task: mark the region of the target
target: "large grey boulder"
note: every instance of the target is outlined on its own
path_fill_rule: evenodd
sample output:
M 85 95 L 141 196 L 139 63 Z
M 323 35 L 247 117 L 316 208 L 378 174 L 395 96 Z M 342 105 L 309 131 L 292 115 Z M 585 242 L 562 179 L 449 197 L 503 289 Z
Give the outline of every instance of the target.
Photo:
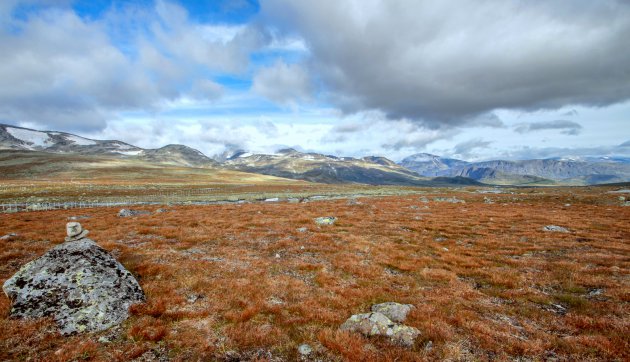
M 132 274 L 128 271 L 107 252 L 90 239 L 83 238 L 77 241 L 66 242 L 56 246 L 37 259 L 26 264 L 13 276 L 4 283 L 3 290 L 12 302 L 10 316 L 20 318 L 35 318 L 51 316 L 57 323 L 62 334 L 69 334 L 105 330 L 127 319 L 129 306 L 145 300 L 144 292 Z M 79 228 L 73 227 L 68 233 L 76 233 Z
M 341 325 L 340 329 L 354 332 L 358 332 L 366 336 L 381 336 L 389 338 L 391 342 L 407 347 L 411 347 L 420 333 L 418 329 L 393 322 L 388 317 L 381 313 L 377 312 L 373 313 L 369 313 L 353 315 Z

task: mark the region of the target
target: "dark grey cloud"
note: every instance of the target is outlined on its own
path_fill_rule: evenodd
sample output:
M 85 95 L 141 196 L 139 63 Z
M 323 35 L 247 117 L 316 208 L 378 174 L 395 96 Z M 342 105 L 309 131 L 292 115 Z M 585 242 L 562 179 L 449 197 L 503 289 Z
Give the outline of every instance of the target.
M 306 1 L 269 0 L 262 2 L 262 19 L 290 34 L 301 34 L 312 53 L 310 69 L 320 77 L 329 95 L 329 100 L 348 113 L 369 109 L 382 110 L 389 118 L 421 120 L 435 127 L 467 124 L 470 120 L 496 109 L 539 110 L 573 105 L 604 106 L 630 99 L 630 49 L 627 45 L 630 28 L 630 2 L 623 0 L 588 0 L 530 1 L 394 0 L 390 1 L 336 0 Z
M 546 121 L 529 123 L 523 123 L 516 126 L 515 131 L 519 133 L 525 133 L 544 130 L 560 130 L 562 134 L 571 135 L 577 135 L 582 131 L 582 126 L 578 123 L 573 121 L 565 120 L 554 120 L 550 121 Z

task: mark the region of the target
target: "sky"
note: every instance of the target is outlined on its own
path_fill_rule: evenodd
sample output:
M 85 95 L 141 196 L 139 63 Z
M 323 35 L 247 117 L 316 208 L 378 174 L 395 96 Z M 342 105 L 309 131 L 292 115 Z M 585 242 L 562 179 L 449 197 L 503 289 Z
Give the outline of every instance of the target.
M 96 139 L 116 139 L 149 149 L 175 143 L 191 146 L 211 156 L 238 149 L 267 154 L 288 146 L 303 151 L 358 157 L 377 154 L 397 161 L 420 151 L 467 160 L 548 158 L 552 156 L 630 156 L 630 2 L 625 0 L 566 0 L 544 1 L 496 0 L 210 0 L 206 1 L 144 0 L 1 0 L 0 9 L 0 123 L 45 130 L 65 131 Z

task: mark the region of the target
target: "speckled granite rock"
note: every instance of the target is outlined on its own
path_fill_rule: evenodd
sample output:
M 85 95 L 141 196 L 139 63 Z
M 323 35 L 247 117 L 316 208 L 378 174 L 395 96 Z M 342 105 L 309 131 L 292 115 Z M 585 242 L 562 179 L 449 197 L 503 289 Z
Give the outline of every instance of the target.
M 133 275 L 128 271 L 107 252 L 90 239 L 85 238 L 77 241 L 67 242 L 56 246 L 37 259 L 26 264 L 13 276 L 4 283 L 3 290 L 12 302 L 11 316 L 19 318 L 35 318 L 51 316 L 56 320 L 62 334 L 69 334 L 105 330 L 127 319 L 129 306 L 144 301 L 144 293 Z

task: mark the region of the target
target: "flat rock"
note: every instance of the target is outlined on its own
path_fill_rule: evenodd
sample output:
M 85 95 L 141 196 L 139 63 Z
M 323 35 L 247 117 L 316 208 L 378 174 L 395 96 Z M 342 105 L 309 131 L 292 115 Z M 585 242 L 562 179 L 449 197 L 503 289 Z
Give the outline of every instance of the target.
M 400 324 L 395 323 L 382 313 L 377 312 L 375 313 L 369 313 L 353 315 L 343 323 L 340 329 L 354 332 L 358 332 L 366 336 L 381 336 L 389 338 L 391 342 L 397 344 L 408 347 L 413 346 L 415 339 L 421 334 L 418 329 Z
M 7 240 L 13 237 L 15 237 L 19 235 L 16 233 L 10 233 L 0 237 L 0 240 Z
M 554 232 L 559 232 L 567 233 L 571 232 L 567 229 L 563 227 L 554 225 L 548 225 L 544 227 L 543 226 L 543 231 Z
M 3 290 L 12 302 L 10 316 L 18 318 L 28 318 L 53 317 L 64 335 L 105 330 L 127 319 L 129 305 L 145 301 L 144 293 L 133 275 L 128 271 L 107 252 L 90 239 L 85 238 L 78 241 L 68 242 L 56 246 L 39 258 L 28 263 L 3 284 Z
M 128 217 L 142 215 L 146 215 L 150 214 L 150 212 L 141 210 L 121 209 L 118 214 L 118 217 Z
M 414 306 L 410 304 L 403 304 L 392 302 L 386 302 L 384 303 L 376 304 L 371 307 L 371 311 L 380 313 L 384 315 L 393 321 L 401 323 L 405 321 L 408 313 L 411 311 Z

